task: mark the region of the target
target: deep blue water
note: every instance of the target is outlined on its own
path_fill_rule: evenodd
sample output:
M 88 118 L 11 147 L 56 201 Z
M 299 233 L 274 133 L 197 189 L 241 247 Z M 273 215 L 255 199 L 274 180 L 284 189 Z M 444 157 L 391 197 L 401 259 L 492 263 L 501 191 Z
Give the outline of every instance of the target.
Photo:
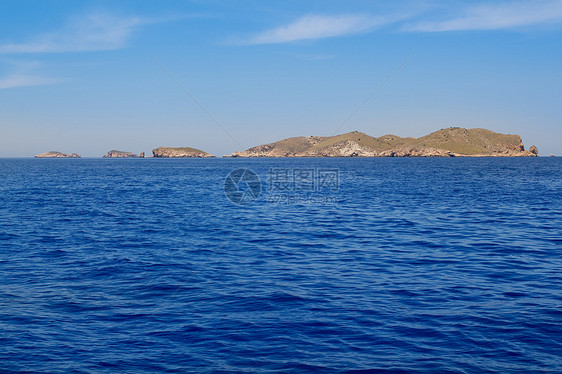
M 562 158 L 481 158 L 427 159 L 0 159 L 0 372 L 56 373 L 61 372 L 100 373 L 118 372 L 277 373 L 494 373 L 562 372 Z M 233 169 L 248 168 L 259 176 L 262 190 L 257 200 L 243 205 L 233 204 L 224 193 L 225 178 Z M 312 169 L 314 189 L 297 190 L 297 182 L 291 179 L 281 195 L 289 198 L 271 200 L 280 174 Z M 338 184 L 319 190 L 318 173 L 325 169 L 337 170 Z

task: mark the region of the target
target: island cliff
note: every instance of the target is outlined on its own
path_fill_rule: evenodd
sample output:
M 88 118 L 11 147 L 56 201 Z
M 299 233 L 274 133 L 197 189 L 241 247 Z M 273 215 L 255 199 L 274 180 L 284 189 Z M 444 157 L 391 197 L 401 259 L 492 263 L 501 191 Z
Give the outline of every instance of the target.
M 75 153 L 69 154 L 64 153 L 56 151 L 51 151 L 36 155 L 33 157 L 38 158 L 80 158 L 81 156 Z
M 152 150 L 154 157 L 159 158 L 210 158 L 215 156 L 206 152 L 194 148 L 186 147 L 160 147 Z
M 538 157 L 538 149 L 534 145 L 527 151 L 524 147 L 520 136 L 502 134 L 484 129 L 469 129 L 452 127 L 437 131 L 425 136 L 418 138 L 409 137 L 405 138 L 394 135 L 386 135 L 376 138 L 357 131 L 335 136 L 325 137 L 310 136 L 289 138 L 273 143 L 253 147 L 241 152 L 235 152 L 226 157 L 484 157 L 488 156 L 503 157 Z

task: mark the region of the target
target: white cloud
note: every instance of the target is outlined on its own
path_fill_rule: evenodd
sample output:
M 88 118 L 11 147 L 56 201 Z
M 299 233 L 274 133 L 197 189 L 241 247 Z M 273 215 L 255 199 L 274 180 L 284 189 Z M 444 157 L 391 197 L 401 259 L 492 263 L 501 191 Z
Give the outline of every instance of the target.
M 132 34 L 140 26 L 161 21 L 163 20 L 150 20 L 138 17 L 121 18 L 105 14 L 92 14 L 86 17 L 73 19 L 65 26 L 61 29 L 53 32 L 40 35 L 26 42 L 20 43 L 12 43 L 0 44 L 0 54 L 35 53 L 50 53 L 69 52 L 92 51 L 113 50 L 125 47 Z
M 358 15 L 328 16 L 314 15 L 303 17 L 290 24 L 270 30 L 266 31 L 243 42 L 242 44 L 272 44 L 333 37 L 359 33 L 371 31 L 376 28 L 395 21 L 396 19 Z
M 19 87 L 38 86 L 51 84 L 59 82 L 59 80 L 55 79 L 24 74 L 12 74 L 0 79 L 0 89 L 14 88 Z
M 514 1 L 501 3 L 487 4 L 481 4 L 467 8 L 463 11 L 463 15 L 446 20 L 440 21 L 423 22 L 405 27 L 406 31 L 440 32 L 445 31 L 478 30 L 493 30 L 558 23 L 562 22 L 562 0 L 537 0 L 533 1 Z

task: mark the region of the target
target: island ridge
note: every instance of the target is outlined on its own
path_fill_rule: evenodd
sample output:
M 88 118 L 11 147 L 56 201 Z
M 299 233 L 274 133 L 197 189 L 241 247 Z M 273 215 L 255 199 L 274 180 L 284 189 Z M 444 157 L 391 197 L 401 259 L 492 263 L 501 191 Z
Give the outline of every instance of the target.
M 238 151 L 222 157 L 537 157 L 539 152 L 534 144 L 527 151 L 520 136 L 516 135 L 503 134 L 480 128 L 469 129 L 457 127 L 452 127 L 436 131 L 420 138 L 398 136 L 389 134 L 376 138 L 361 132 L 355 131 L 344 134 L 324 137 L 320 136 L 305 136 L 288 138 L 273 143 L 256 146 L 243 151 Z M 189 147 L 159 147 L 152 150 L 154 158 L 211 158 L 216 156 L 198 149 Z M 137 154 L 130 152 L 111 150 L 105 154 L 103 158 L 144 158 L 144 152 Z M 35 155 L 36 158 L 77 158 L 82 157 L 75 153 L 69 154 L 53 151 Z
M 326 137 L 313 136 L 288 138 L 277 142 L 253 147 L 241 152 L 235 152 L 226 157 L 490 157 L 538 157 L 538 148 L 533 145 L 530 149 L 526 150 L 519 135 L 507 135 L 480 128 L 471 129 L 452 127 L 437 131 L 419 138 L 408 137 L 404 138 L 396 135 L 386 135 L 376 138 L 357 131 L 339 135 Z

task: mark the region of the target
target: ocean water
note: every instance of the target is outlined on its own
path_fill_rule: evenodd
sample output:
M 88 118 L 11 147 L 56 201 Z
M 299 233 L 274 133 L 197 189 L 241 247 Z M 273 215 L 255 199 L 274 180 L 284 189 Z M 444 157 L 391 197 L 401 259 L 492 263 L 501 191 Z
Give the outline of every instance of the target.
M 350 159 L 0 159 L 0 373 L 156 373 L 499 373 L 562 372 L 562 159 L 556 158 Z M 243 169 L 230 175 L 236 186 L 225 182 L 230 172 Z M 260 183 L 246 183 L 248 174 Z

